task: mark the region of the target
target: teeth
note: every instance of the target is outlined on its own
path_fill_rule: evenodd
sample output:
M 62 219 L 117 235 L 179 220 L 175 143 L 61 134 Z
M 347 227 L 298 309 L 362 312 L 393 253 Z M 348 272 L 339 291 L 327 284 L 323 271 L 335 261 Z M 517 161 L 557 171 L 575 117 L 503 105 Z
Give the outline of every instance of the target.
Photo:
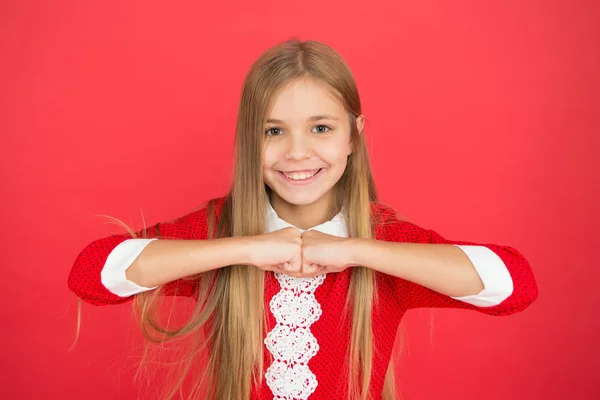
M 315 175 L 317 171 L 316 172 L 311 174 L 309 173 L 301 173 L 285 174 L 286 176 L 287 177 L 294 180 L 302 180 L 307 179 Z

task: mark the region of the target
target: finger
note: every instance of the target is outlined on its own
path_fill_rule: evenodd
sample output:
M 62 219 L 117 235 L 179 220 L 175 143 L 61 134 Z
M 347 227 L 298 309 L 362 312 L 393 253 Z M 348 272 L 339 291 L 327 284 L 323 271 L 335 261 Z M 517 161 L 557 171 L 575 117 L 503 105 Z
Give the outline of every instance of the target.
M 288 267 L 286 268 L 282 266 L 278 271 L 279 272 L 289 276 L 296 277 L 303 277 L 302 273 L 300 271 L 292 269 Z
M 311 274 L 316 272 L 317 271 L 317 267 L 313 264 L 308 264 L 306 267 L 306 272 L 311 273 Z
M 303 240 L 307 240 L 311 239 L 314 235 L 314 231 L 308 230 L 303 232 L 302 233 L 301 237 Z
M 302 268 L 302 262 L 300 257 L 298 257 L 298 258 L 291 261 L 290 260 L 290 264 L 292 269 L 297 272 L 301 272 Z
M 293 263 L 287 262 L 280 267 L 288 274 L 298 273 L 300 272 L 300 268 Z
M 289 271 L 287 272 L 293 271 L 292 267 L 289 262 L 286 262 L 281 265 L 281 269 L 285 270 L 283 271 Z
M 305 277 L 309 278 L 313 278 L 317 276 L 321 275 L 324 273 L 322 268 L 318 266 L 312 266 L 310 270 L 305 272 L 303 275 Z
M 302 234 L 302 232 L 299 228 L 293 227 L 287 227 L 289 228 L 285 228 L 287 232 L 295 238 L 301 238 Z
M 314 274 L 318 272 L 320 268 L 319 269 L 320 266 L 316 264 L 306 263 L 303 265 L 302 272 L 305 274 Z

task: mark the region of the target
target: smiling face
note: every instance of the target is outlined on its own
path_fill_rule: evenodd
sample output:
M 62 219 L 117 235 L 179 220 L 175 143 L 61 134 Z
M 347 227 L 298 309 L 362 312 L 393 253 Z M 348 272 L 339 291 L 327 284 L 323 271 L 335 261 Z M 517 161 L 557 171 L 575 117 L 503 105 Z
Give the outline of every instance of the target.
M 299 206 L 313 204 L 322 199 L 329 201 L 332 189 L 345 170 L 348 157 L 352 151 L 349 116 L 342 103 L 325 84 L 317 80 L 308 78 L 299 78 L 286 85 L 275 97 L 264 128 L 265 139 L 262 168 L 265 182 L 273 191 L 273 195 L 289 204 Z M 356 119 L 359 131 L 362 129 L 362 116 Z

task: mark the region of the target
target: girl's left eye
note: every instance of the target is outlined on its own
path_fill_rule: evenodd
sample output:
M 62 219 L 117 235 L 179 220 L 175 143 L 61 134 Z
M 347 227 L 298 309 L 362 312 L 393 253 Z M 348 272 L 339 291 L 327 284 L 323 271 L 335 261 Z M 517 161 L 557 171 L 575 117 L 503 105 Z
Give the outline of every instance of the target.
M 325 133 L 331 130 L 328 126 L 322 125 L 317 125 L 313 130 L 313 132 L 318 133 Z

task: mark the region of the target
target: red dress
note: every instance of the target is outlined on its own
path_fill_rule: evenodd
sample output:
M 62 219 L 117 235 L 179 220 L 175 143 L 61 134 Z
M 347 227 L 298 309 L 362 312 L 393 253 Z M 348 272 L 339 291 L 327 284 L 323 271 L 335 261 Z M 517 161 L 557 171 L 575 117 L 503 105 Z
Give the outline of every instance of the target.
M 471 309 L 490 315 L 508 315 L 524 310 L 537 298 L 538 289 L 531 267 L 523 255 L 513 248 L 505 246 L 446 240 L 434 231 L 421 228 L 409 222 L 395 219 L 393 211 L 384 206 L 373 204 L 373 211 L 382 222 L 377 228 L 376 239 L 393 242 L 404 242 L 486 246 L 501 258 L 512 277 L 514 289 L 511 295 L 499 305 L 490 307 L 480 307 L 457 300 L 406 280 L 381 273 L 376 273 L 379 304 L 373 308 L 372 321 L 375 348 L 370 391 L 373 399 L 381 398 L 384 380 L 400 320 L 408 309 L 422 307 L 438 307 Z M 309 328 L 318 342 L 319 350 L 308 362 L 308 366 L 317 379 L 319 385 L 309 399 L 346 398 L 345 363 L 352 322 L 342 316 L 349 287 L 352 268 L 339 273 L 329 274 L 322 284 L 316 288 L 314 294 L 322 310 L 322 315 Z M 83 300 L 95 305 L 119 304 L 129 301 L 133 297 L 119 297 L 102 286 L 100 274 L 108 256 L 117 245 L 131 237 L 127 235 L 113 235 L 93 242 L 86 246 L 76 259 L 68 279 L 68 287 Z M 148 230 L 149 236 L 157 235 L 179 239 L 207 239 L 206 209 L 204 208 L 173 221 L 157 224 Z M 265 272 L 265 309 L 270 328 L 277 322 L 268 308 L 271 300 L 282 288 L 272 272 Z M 187 296 L 194 296 L 195 290 L 194 281 L 178 280 L 165 285 L 165 293 Z M 261 388 L 253 388 L 251 399 L 274 399 L 273 394 L 264 379 Z M 223 199 L 218 199 L 216 212 L 218 216 Z M 270 365 L 265 347 L 265 368 Z

